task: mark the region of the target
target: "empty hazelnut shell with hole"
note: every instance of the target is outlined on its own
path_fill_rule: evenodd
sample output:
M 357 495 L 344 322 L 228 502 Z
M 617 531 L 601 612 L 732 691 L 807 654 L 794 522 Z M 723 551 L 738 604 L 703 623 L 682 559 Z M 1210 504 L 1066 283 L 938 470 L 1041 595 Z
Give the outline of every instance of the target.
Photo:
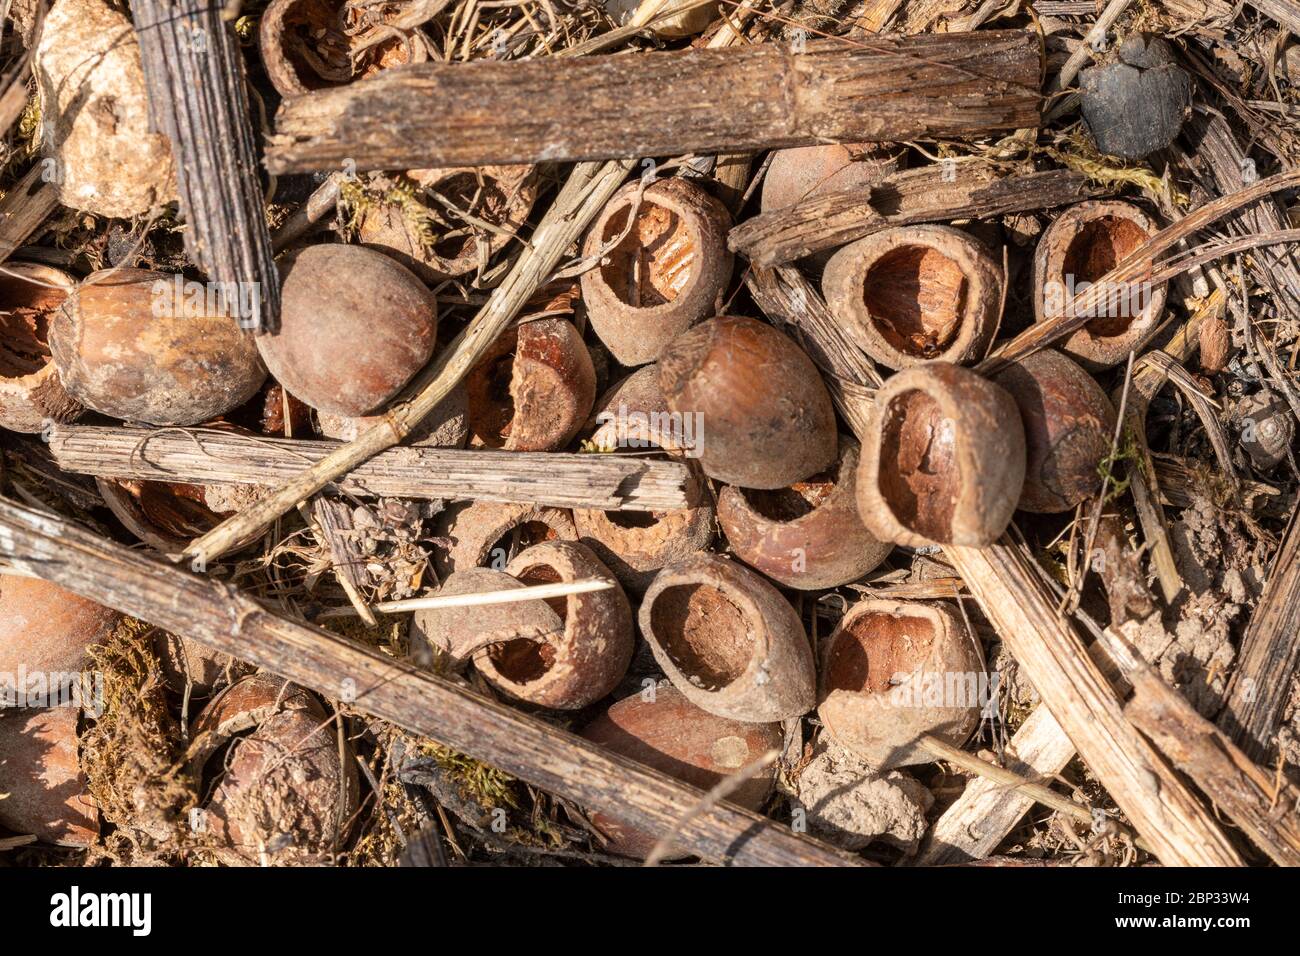
M 0 801 L 0 825 L 18 834 L 32 834 L 43 842 L 72 847 L 87 847 L 96 840 L 99 830 L 98 808 L 87 789 L 87 781 L 79 765 L 77 728 L 79 711 L 76 707 L 61 706 L 42 709 L 0 709 L 0 791 L 5 795 Z
M 699 185 L 691 181 L 674 178 L 655 182 L 644 190 L 630 230 L 627 221 L 642 184 L 628 184 L 612 198 L 588 233 L 583 246 L 584 258 L 602 254 L 601 265 L 582 274 L 581 285 L 592 329 L 620 363 L 631 367 L 656 360 L 673 339 L 718 308 L 719 298 L 731 276 L 734 261 L 725 239 L 732 222 L 726 208 Z M 607 247 L 627 231 L 625 237 L 611 249 Z
M 208 493 L 217 487 L 143 480 L 95 478 L 96 485 L 105 504 L 122 525 L 138 539 L 163 554 L 178 555 L 185 551 L 191 541 L 216 527 L 230 512 L 222 513 L 208 506 Z M 261 536 L 260 532 L 240 541 L 240 548 Z
M 260 674 L 243 678 L 220 693 L 199 715 L 193 729 L 194 765 L 215 776 L 201 815 L 206 829 L 217 845 L 217 857 L 229 864 L 312 865 L 327 862 L 338 850 L 359 804 L 359 785 L 352 748 L 318 700 L 309 692 L 270 675 Z M 228 745 L 222 761 L 209 759 Z
M 544 643 L 559 643 L 565 623 L 555 609 L 543 599 L 474 606 L 450 607 L 417 610 L 413 616 L 409 632 L 410 655 L 422 666 L 435 671 L 459 671 L 476 655 L 487 653 L 487 647 L 517 640 Z M 469 568 L 452 574 L 434 593 L 438 597 L 520 589 L 526 586 L 506 572 L 484 568 Z
M 348 245 L 318 243 L 289 254 L 278 263 L 282 280 L 282 305 L 279 332 L 257 336 L 257 347 L 275 379 L 297 398 L 321 412 L 354 417 L 378 411 L 431 359 L 436 345 L 437 313 L 435 298 L 413 273 L 392 259 L 370 249 Z
M 0 574 L 0 675 L 43 674 L 47 681 L 59 674 L 64 686 L 72 683 L 85 664 L 87 649 L 108 639 L 122 618 L 118 612 L 83 598 L 47 581 L 10 574 Z M 10 696 L 0 683 L 0 710 Z
M 984 547 L 996 540 L 1007 527 L 1019 501 L 1024 481 L 1026 457 L 1024 430 L 1015 401 L 1005 390 L 961 366 L 935 362 L 909 368 L 890 377 L 878 391 L 863 441 L 857 487 L 859 513 L 870 531 L 882 540 L 913 547 L 943 544 Z
M 765 213 L 787 208 L 806 198 L 861 187 L 865 189 L 902 168 L 905 150 L 896 144 L 827 144 L 774 150 L 764 178 L 761 193 L 760 210 Z
M 931 359 L 960 363 L 982 358 L 994 336 L 999 319 L 1002 293 L 1002 270 L 985 244 L 963 231 L 946 226 L 922 225 L 889 228 L 841 248 L 826 264 L 821 283 L 828 306 L 841 322 L 852 325 L 864 350 L 875 360 L 892 369 L 906 368 Z
M 893 544 L 879 541 L 868 531 L 858 514 L 856 483 L 860 448 L 854 439 L 842 435 L 839 440 L 839 459 L 831 470 L 789 487 L 773 491 L 750 490 L 726 485 L 718 497 L 718 521 L 734 553 L 740 560 L 787 587 L 809 590 L 832 588 L 857 580 L 878 566 L 893 549 Z
M 268 78 L 281 97 L 291 97 L 369 77 L 385 69 L 409 63 L 409 46 L 397 31 L 362 50 L 356 49 L 364 32 L 350 33 L 347 28 L 364 26 L 360 22 L 353 24 L 346 19 L 347 5 L 341 0 L 272 0 L 261 16 L 259 27 L 259 47 Z
M 692 703 L 715 715 L 748 722 L 778 721 L 804 714 L 815 705 L 814 665 L 808 639 L 796 612 L 776 588 L 748 568 L 715 555 L 699 554 L 662 569 L 647 591 L 639 612 L 639 626 L 661 668 L 673 683 Z
M 975 727 L 982 702 L 979 698 L 983 668 L 978 647 L 958 613 L 946 604 L 868 599 L 855 603 L 823 646 L 818 716 L 835 741 L 880 770 L 935 760 L 917 741 L 922 735 L 933 734 L 959 747 Z
M 1044 232 L 1035 251 L 1033 277 L 1035 321 L 1042 322 L 1071 310 L 1074 296 L 1099 280 L 1158 231 L 1158 224 L 1139 207 L 1119 200 L 1096 200 L 1078 203 L 1061 213 Z M 1109 289 L 1089 312 L 1089 321 L 1058 345 L 1060 350 L 1093 371 L 1120 363 L 1157 327 L 1164 310 L 1167 288 L 1141 283 Z
M 214 419 L 250 400 L 260 389 L 267 375 L 253 339 L 229 312 L 190 314 L 192 304 L 173 276 L 140 269 L 126 268 L 95 273 L 73 291 L 51 322 L 48 345 L 67 393 L 91 409 L 115 418 L 158 425 L 192 425 Z
M 584 707 L 612 692 L 627 670 L 633 653 L 632 611 L 626 597 L 613 576 L 585 546 L 576 542 L 552 541 L 528 547 L 508 564 L 505 571 L 526 586 L 594 579 L 613 583 L 612 589 L 570 595 L 546 600 L 564 624 L 561 633 L 542 640 L 514 639 L 492 646 L 472 659 L 478 672 L 496 689 L 516 699 L 551 709 L 572 710 Z
M 402 444 L 408 445 L 445 448 L 463 448 L 469 436 L 468 411 L 468 392 L 462 383 L 455 387 L 433 410 Z M 358 435 L 383 421 L 383 415 L 351 417 L 319 412 L 317 418 L 321 435 L 346 442 L 355 440 Z
M 444 579 L 454 572 L 488 564 L 497 571 L 504 569 L 513 553 L 536 544 L 553 540 L 577 541 L 578 536 L 571 513 L 567 510 L 524 503 L 477 501 L 455 503 L 439 514 L 435 526 L 435 533 L 446 540 L 445 548 L 435 552 L 434 563 L 437 574 Z
M 471 444 L 514 451 L 550 451 L 562 448 L 574 438 L 590 414 L 596 397 L 595 373 L 590 354 L 577 329 L 567 320 L 551 318 L 526 322 L 506 331 L 466 377 Z
M 618 701 L 581 731 L 580 735 L 614 753 L 628 757 L 705 792 L 768 752 L 782 747 L 783 736 L 780 724 L 739 722 L 700 710 L 668 682 L 661 682 L 652 689 Z M 659 842 L 656 836 L 601 813 L 594 813 L 591 821 L 606 839 L 608 852 L 644 860 Z M 775 778 L 775 764 L 744 781 L 726 796 L 728 802 L 757 812 L 771 793 Z M 674 849 L 668 858 L 681 858 L 689 853 Z
M 659 363 L 659 385 L 671 410 L 680 415 L 695 415 L 700 425 L 695 452 L 707 476 L 746 488 L 773 489 L 789 486 L 831 466 L 837 454 L 837 428 L 830 396 L 813 361 L 789 338 L 769 325 L 750 318 L 726 315 L 703 322 L 672 341 Z
M 1115 435 L 1115 411 L 1107 396 L 1091 375 L 1073 361 L 1053 350 L 1043 350 L 1013 364 L 997 375 L 995 381 L 1013 397 L 1020 411 L 1026 438 L 1026 475 L 1018 507 L 1029 512 L 1050 513 L 1070 510 L 1100 489 L 1099 465 L 1109 455 Z
M 49 422 L 67 422 L 75 420 L 85 409 L 66 392 L 52 359 L 47 342 L 49 323 L 76 283 L 68 274 L 51 267 L 34 263 L 10 262 L 5 264 L 6 273 L 0 276 L 0 428 L 27 433 L 41 433 Z

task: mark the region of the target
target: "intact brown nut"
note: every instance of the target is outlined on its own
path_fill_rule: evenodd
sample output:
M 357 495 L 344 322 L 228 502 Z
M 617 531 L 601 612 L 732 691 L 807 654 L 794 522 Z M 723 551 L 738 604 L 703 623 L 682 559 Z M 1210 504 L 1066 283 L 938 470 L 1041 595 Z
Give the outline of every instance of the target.
M 571 513 L 566 510 L 523 503 L 477 501 L 453 504 L 440 514 L 435 525 L 436 534 L 446 540 L 446 546 L 434 554 L 435 569 L 441 579 L 457 571 L 489 564 L 500 571 L 516 553 L 535 544 L 553 540 L 577 541 L 578 537 Z
M 554 644 L 560 641 L 565 623 L 551 605 L 540 599 L 483 605 L 421 609 L 414 613 L 409 632 L 410 655 L 422 666 L 435 671 L 460 671 L 473 656 L 486 653 L 488 647 L 518 640 Z M 438 597 L 486 593 L 519 589 L 527 586 L 503 571 L 486 568 L 470 568 L 451 574 L 433 594 Z
M 1005 390 L 963 367 L 935 362 L 909 368 L 890 377 L 878 392 L 864 438 L 857 487 L 859 512 L 869 530 L 882 540 L 914 547 L 943 544 L 985 547 L 1002 534 L 1011 520 L 1023 487 L 1026 462 L 1025 433 L 1015 401 Z
M 441 448 L 463 448 L 469 436 L 467 388 L 462 384 L 456 386 L 433 410 L 430 414 L 408 437 L 403 444 Z M 320 432 L 326 437 L 348 442 L 355 440 L 358 435 L 384 420 L 382 415 L 353 417 L 342 416 L 320 411 L 317 416 Z
M 562 622 L 562 632 L 544 639 L 516 638 L 489 647 L 486 653 L 474 656 L 475 667 L 493 687 L 516 699 L 551 709 L 568 710 L 580 709 L 611 693 L 628 669 L 633 651 L 632 611 L 626 597 L 613 576 L 583 544 L 565 541 L 552 541 L 532 546 L 515 557 L 505 570 L 525 586 L 594 579 L 613 583 L 610 589 L 546 599 Z
M 868 599 L 855 603 L 823 646 L 818 716 L 834 740 L 880 770 L 930 761 L 935 758 L 917 740 L 930 733 L 955 745 L 961 745 L 977 723 L 987 685 L 978 647 L 958 613 L 945 604 Z
M 268 77 L 280 96 L 288 97 L 347 83 L 374 75 L 382 70 L 410 62 L 409 48 L 403 36 L 394 29 L 390 35 L 374 37 L 373 30 L 367 30 L 369 12 L 350 8 L 341 0 L 273 0 L 262 13 L 259 29 L 259 45 Z
M 213 776 L 201 817 L 204 831 L 213 838 L 219 860 L 234 865 L 318 865 L 329 860 L 340 846 L 359 803 L 359 785 L 352 748 L 315 697 L 303 689 L 267 674 L 242 678 L 215 697 L 196 719 L 192 735 L 195 751 L 193 766 Z M 222 760 L 209 759 L 219 752 L 226 754 Z
M 1097 282 L 1159 230 L 1155 221 L 1137 206 L 1118 200 L 1098 200 L 1079 203 L 1066 209 L 1045 231 L 1035 251 L 1033 277 L 1035 320 L 1041 322 L 1071 312 L 1075 296 Z M 1139 282 L 1105 289 L 1095 307 L 1087 310 L 1088 322 L 1068 337 L 1058 348 L 1090 370 L 1109 367 L 1123 361 L 1159 323 L 1166 301 L 1166 286 Z
M 94 273 L 78 286 L 53 318 L 49 330 L 49 347 L 67 393 L 93 410 L 115 418 L 158 425 L 191 425 L 211 420 L 249 401 L 260 389 L 267 375 L 251 334 L 241 330 L 238 321 L 214 296 L 196 301 L 182 277 L 138 269 L 125 268 Z
M 590 440 L 593 447 L 603 450 L 658 447 L 676 457 L 693 446 L 696 435 L 684 430 L 696 423 L 693 417 L 673 416 L 659 386 L 659 366 L 653 363 L 641 367 L 611 387 L 597 404 L 599 410 L 594 417 L 596 428 Z
M 404 174 L 418 186 L 417 194 L 425 209 L 416 208 L 413 217 L 411 201 L 382 201 L 359 210 L 356 230 L 360 242 L 396 259 L 429 284 L 474 272 L 505 246 L 527 219 L 538 194 L 538 178 L 535 165 L 457 167 L 429 170 L 412 170 Z M 489 231 L 459 214 L 494 227 Z
M 588 233 L 583 246 L 584 258 L 600 257 L 601 265 L 582 274 L 581 284 L 592 329 L 620 363 L 632 367 L 657 360 L 669 343 L 701 319 L 713 313 L 732 273 L 733 258 L 725 240 L 732 221 L 725 207 L 697 183 L 675 178 L 657 181 L 641 191 L 641 183 L 631 183 L 615 194 Z M 629 230 L 629 219 L 639 194 L 640 200 Z
M 947 226 L 923 225 L 889 228 L 847 245 L 832 256 L 823 273 L 822 286 L 828 306 L 841 321 L 856 327 L 862 347 L 871 357 L 889 368 L 903 369 L 931 359 L 960 363 L 983 357 L 995 334 L 1000 314 L 1002 290 L 1001 268 L 986 245 L 967 233 Z
M 67 688 L 78 680 L 89 647 L 107 640 L 121 619 L 118 612 L 83 598 L 45 580 L 0 573 L 0 677 L 9 677 L 0 683 L 0 707 L 23 702 L 24 695 L 41 687 L 52 693 Z M 25 686 L 5 686 L 19 683 L 24 672 L 28 678 Z
M 1020 411 L 1026 438 L 1026 474 L 1018 507 L 1027 512 L 1048 513 L 1068 511 L 1100 489 L 1100 463 L 1110 454 L 1115 435 L 1115 410 L 1104 392 L 1088 372 L 1058 352 L 1045 349 L 1015 363 L 997 375 L 995 381 L 1013 397 Z
M 50 355 L 47 339 L 50 322 L 76 283 L 66 272 L 40 264 L 8 261 L 0 278 L 0 428 L 29 433 L 41 433 L 50 422 L 70 422 L 80 416 L 85 409 L 65 389 Z
M 564 319 L 542 319 L 517 325 L 503 334 L 466 378 L 471 444 L 516 451 L 547 451 L 561 449 L 575 437 L 591 413 L 596 391 L 595 371 L 586 346 L 576 328 Z
M 580 736 L 614 753 L 625 756 L 687 784 L 706 791 L 774 749 L 780 750 L 784 738 L 779 723 L 749 723 L 727 719 L 699 709 L 669 683 L 662 682 L 642 693 L 616 702 L 582 730 Z M 657 837 L 603 813 L 593 813 L 590 820 L 608 841 L 605 849 L 614 854 L 642 859 L 651 854 L 658 841 Z M 727 801 L 750 810 L 760 809 L 774 788 L 775 764 L 739 784 L 727 797 Z M 667 858 L 674 859 L 689 855 L 685 850 L 673 849 Z
M 704 321 L 673 341 L 659 363 L 659 384 L 670 409 L 678 415 L 694 417 L 695 452 L 706 474 L 718 480 L 748 488 L 775 489 L 794 484 L 830 467 L 837 454 L 837 429 L 832 401 L 814 363 L 791 339 L 770 326 L 750 318 L 727 316 Z
M 860 187 L 867 188 L 902 168 L 905 150 L 894 144 L 824 144 L 812 146 L 774 150 L 762 184 L 760 210 L 764 213 L 787 208 L 806 198 Z
M 878 566 L 893 549 L 892 543 L 878 541 L 865 526 L 857 511 L 856 481 L 859 459 L 859 443 L 841 434 L 839 441 L 839 458 L 832 469 L 783 489 L 772 491 L 743 489 L 731 485 L 722 489 L 718 499 L 718 521 L 736 557 L 785 586 L 806 590 L 833 588 L 857 580 Z
M 99 813 L 79 764 L 77 727 L 79 712 L 75 707 L 61 706 L 41 709 L 0 709 L 0 779 L 4 795 L 0 802 L 0 824 L 17 834 L 32 834 L 43 842 L 72 847 L 88 847 L 98 838 Z
M 639 613 L 639 626 L 661 668 L 673 683 L 694 704 L 715 715 L 750 722 L 778 721 L 804 714 L 815 705 L 814 663 L 808 639 L 797 613 L 776 588 L 749 569 L 715 555 L 699 554 L 661 570 L 647 591 Z

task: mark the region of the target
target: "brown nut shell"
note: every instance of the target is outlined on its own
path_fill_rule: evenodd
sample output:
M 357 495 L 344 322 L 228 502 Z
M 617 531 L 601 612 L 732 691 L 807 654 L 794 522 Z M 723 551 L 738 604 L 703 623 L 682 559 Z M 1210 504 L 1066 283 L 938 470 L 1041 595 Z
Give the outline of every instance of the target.
M 1016 403 L 1006 391 L 971 371 L 955 365 L 935 362 L 909 368 L 890 377 L 878 391 L 864 438 L 857 487 L 859 513 L 869 530 L 882 540 L 914 547 L 943 544 L 985 547 L 1002 534 L 1011 520 L 1023 487 L 1026 458 L 1024 430 Z
M 562 319 L 538 319 L 507 330 L 467 376 L 468 411 L 472 444 L 515 451 L 550 451 L 562 448 L 574 438 L 589 416 L 596 397 L 595 370 L 585 343 L 572 323 Z
M 32 834 L 43 842 L 72 847 L 87 847 L 96 840 L 99 829 L 98 807 L 87 790 L 87 781 L 79 765 L 77 728 L 79 712 L 76 707 L 62 706 L 42 709 L 0 709 L 0 778 L 5 796 L 0 801 L 0 825 L 18 834 Z
M 551 709 L 572 710 L 582 708 L 609 694 L 623 677 L 631 661 L 633 649 L 632 611 L 627 599 L 611 573 L 595 557 L 588 548 L 576 542 L 552 541 L 530 547 L 507 564 L 506 572 L 526 586 L 594 579 L 614 583 L 608 590 L 575 594 L 546 600 L 563 622 L 562 633 L 544 641 L 517 639 L 491 646 L 486 653 L 474 657 L 475 667 L 492 686 L 513 698 Z
M 217 856 L 230 865 L 307 865 L 325 863 L 338 849 L 359 803 L 359 783 L 351 745 L 340 737 L 324 707 L 309 692 L 270 675 L 260 674 L 243 678 L 217 696 L 197 717 L 193 732 L 196 766 L 203 766 L 214 753 L 229 743 L 229 749 L 219 766 L 205 769 L 219 775 L 204 806 L 201 819 L 218 846 Z
M 841 434 L 839 441 L 839 459 L 831 470 L 784 489 L 773 491 L 750 490 L 726 485 L 718 497 L 718 521 L 736 557 L 785 586 L 805 590 L 833 588 L 857 580 L 878 566 L 893 549 L 893 543 L 879 541 L 868 531 L 858 513 L 856 483 L 859 459 L 859 443 Z
M 24 670 L 29 675 L 43 674 L 47 685 L 52 678 L 59 687 L 65 687 L 77 680 L 77 674 L 85 665 L 87 649 L 108 639 L 121 619 L 118 612 L 83 598 L 47 581 L 10 574 L 0 574 L 0 675 L 17 675 Z M 10 697 L 4 684 L 0 684 L 0 705 Z
M 627 220 L 642 184 L 633 182 L 615 194 L 588 233 L 583 246 L 583 257 L 593 257 L 606 250 L 599 266 L 582 274 L 582 291 L 592 329 L 620 363 L 631 367 L 656 360 L 673 339 L 718 308 L 718 300 L 732 274 L 733 258 L 725 240 L 732 221 L 725 207 L 695 182 L 674 178 L 655 182 L 644 190 L 630 231 Z M 607 247 L 627 230 L 627 234 L 612 250 Z
M 934 757 L 916 742 L 923 734 L 932 734 L 960 746 L 978 722 L 982 660 L 974 639 L 957 612 L 946 604 L 868 599 L 855 603 L 823 646 L 818 715 L 833 739 L 879 770 L 932 761 Z
M 683 426 L 694 423 L 692 419 L 679 420 L 673 416 L 660 388 L 658 365 L 653 363 L 641 367 L 612 386 L 597 404 L 598 410 L 594 417 L 595 430 L 590 439 L 594 447 L 605 450 L 658 447 L 676 457 L 693 443 L 694 435 L 683 433 Z
M 47 342 L 49 324 L 75 285 L 75 280 L 63 271 L 36 263 L 6 262 L 6 274 L 0 275 L 0 428 L 27 433 L 41 433 L 49 422 L 70 422 L 80 416 L 85 408 L 66 392 L 52 359 Z
M 1039 514 L 1068 511 L 1100 489 L 1099 465 L 1110 454 L 1115 435 L 1116 412 L 1102 388 L 1081 366 L 1055 351 L 1045 349 L 1015 363 L 998 374 L 994 380 L 1013 397 L 1020 411 L 1026 438 L 1026 475 L 1018 508 Z
M 763 181 L 759 210 L 765 213 L 787 208 L 806 198 L 856 188 L 867 188 L 902 168 L 905 150 L 893 144 L 827 144 L 774 150 Z
M 1087 285 L 1096 282 L 1160 229 L 1157 223 L 1139 207 L 1119 200 L 1097 200 L 1078 203 L 1065 210 L 1044 232 L 1035 251 L 1033 275 L 1035 321 L 1042 322 L 1070 309 L 1073 297 Z M 1085 325 L 1066 338 L 1060 350 L 1089 369 L 1095 370 L 1119 364 L 1157 327 L 1165 309 L 1166 287 L 1139 283 L 1133 286 L 1117 288 L 1103 298 Z
M 455 387 L 434 409 L 403 443 L 407 445 L 444 448 L 463 448 L 469 435 L 468 410 L 468 392 L 462 383 Z M 318 412 L 317 417 L 320 433 L 326 437 L 346 442 L 355 440 L 358 435 L 384 420 L 382 415 L 353 417 L 341 416 L 326 412 Z
M 125 528 L 141 541 L 163 554 L 178 555 L 184 552 L 192 540 L 215 528 L 230 512 L 222 512 L 208 506 L 208 495 L 218 487 L 139 480 L 95 478 L 96 485 L 107 507 Z M 237 544 L 241 548 L 262 536 L 258 531 Z
M 259 47 L 268 77 L 276 90 L 283 97 L 297 96 L 316 90 L 345 84 L 409 62 L 408 46 L 403 36 L 396 32 L 352 56 L 363 31 L 348 31 L 366 24 L 347 20 L 344 0 L 272 0 L 260 17 Z
M 668 682 L 660 682 L 653 690 L 653 697 L 648 691 L 618 701 L 581 731 L 580 736 L 614 753 L 625 756 L 706 792 L 767 752 L 782 747 L 783 736 L 780 724 L 739 722 L 700 710 Z M 592 822 L 608 841 L 608 852 L 644 860 L 659 842 L 656 836 L 601 813 L 593 813 Z M 758 811 L 774 788 L 775 765 L 740 783 L 726 798 L 729 803 Z M 690 854 L 674 848 L 667 858 L 680 858 Z
M 293 395 L 319 411 L 354 417 L 375 412 L 396 394 L 434 355 L 437 329 L 436 299 L 412 272 L 393 260 L 370 249 L 350 245 L 318 244 L 288 254 L 279 263 L 282 280 L 282 307 L 279 332 L 257 336 L 257 346 L 273 377 Z
M 453 504 L 440 514 L 435 525 L 436 534 L 448 540 L 445 550 L 435 553 L 434 562 L 437 574 L 444 579 L 453 572 L 489 564 L 496 570 L 503 569 L 511 556 L 511 548 L 517 551 L 546 541 L 557 540 L 576 541 L 578 536 L 570 511 L 523 503 L 476 501 Z
M 115 418 L 158 425 L 192 425 L 211 420 L 248 402 L 260 389 L 267 375 L 253 339 L 230 313 L 192 300 L 181 277 L 146 270 L 125 268 L 91 274 L 68 298 L 50 324 L 49 346 L 67 393 L 91 409 Z
M 854 326 L 863 349 L 874 359 L 889 368 L 902 369 L 930 360 L 960 363 L 982 358 L 993 338 L 999 318 L 1002 292 L 1002 270 L 985 244 L 963 231 L 946 226 L 922 225 L 885 229 L 841 248 L 826 264 L 821 283 L 828 306 L 841 321 Z
M 727 315 L 702 322 L 673 341 L 658 364 L 660 388 L 673 413 L 696 416 L 696 453 L 706 474 L 718 480 L 748 488 L 775 489 L 794 484 L 830 467 L 837 454 L 837 427 L 830 397 L 814 363 L 792 340 L 769 325 L 750 318 Z
M 815 705 L 815 679 L 813 659 L 808 639 L 798 615 L 779 591 L 753 571 L 716 555 L 699 554 L 661 570 L 647 591 L 639 612 L 639 626 L 661 668 L 673 683 L 692 703 L 715 715 L 748 722 L 778 721 L 804 714 Z

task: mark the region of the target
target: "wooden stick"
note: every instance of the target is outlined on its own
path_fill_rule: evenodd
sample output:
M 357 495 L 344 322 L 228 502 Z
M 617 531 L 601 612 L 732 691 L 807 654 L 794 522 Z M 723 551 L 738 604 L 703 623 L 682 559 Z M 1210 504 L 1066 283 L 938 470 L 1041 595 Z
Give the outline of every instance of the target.
M 38 161 L 31 170 L 0 199 L 0 262 L 5 261 L 36 232 L 41 225 L 58 207 L 57 192 L 54 185 L 42 179 L 46 166 Z
M 234 587 L 191 574 L 88 533 L 63 518 L 24 507 L 0 497 L 0 556 L 18 567 L 83 596 L 273 672 L 333 699 L 343 687 L 356 687 L 355 707 L 485 762 L 542 789 L 655 834 L 674 832 L 674 840 L 691 852 L 721 863 L 763 865 L 843 865 L 861 862 L 756 814 L 721 802 L 682 822 L 702 796 L 702 792 L 557 728 L 348 639 L 274 614 Z
M 357 467 L 337 483 L 340 491 L 362 497 L 481 500 L 539 503 L 556 507 L 646 511 L 688 508 L 694 484 L 687 466 L 677 462 L 611 454 L 530 453 L 414 447 L 390 448 Z M 148 428 L 60 425 L 51 430 L 49 448 L 59 466 L 69 472 L 112 478 L 207 484 L 275 485 L 292 480 L 306 467 L 327 460 L 343 446 L 336 442 L 271 438 L 210 429 Z
M 728 50 L 696 50 L 504 62 L 428 63 L 388 70 L 368 81 L 290 98 L 280 107 L 267 155 L 268 167 L 277 174 L 335 168 L 350 160 L 363 170 L 581 160 L 744 151 L 819 143 L 922 139 L 1039 126 L 1042 55 L 1040 38 L 1027 30 L 1006 30 L 861 40 L 835 39 L 808 43 L 802 54 L 770 43 Z
M 218 285 L 232 309 L 236 301 L 256 301 L 254 314 L 240 317 L 250 328 L 275 330 L 279 312 L 280 290 L 265 213 L 241 51 L 231 25 L 222 20 L 221 7 L 208 0 L 130 0 L 149 97 L 152 127 L 168 136 L 175 156 L 180 209 L 188 227 L 182 234 L 189 257 Z M 257 296 L 244 298 L 248 290 L 256 290 Z
M 537 585 L 498 591 L 450 595 L 436 595 L 431 597 L 381 602 L 372 606 L 371 610 L 383 613 L 404 613 L 422 610 L 501 604 L 568 596 L 611 589 L 615 585 L 609 581 L 591 579 L 579 581 Z M 327 610 L 317 616 L 315 620 L 354 616 L 356 609 L 340 607 Z

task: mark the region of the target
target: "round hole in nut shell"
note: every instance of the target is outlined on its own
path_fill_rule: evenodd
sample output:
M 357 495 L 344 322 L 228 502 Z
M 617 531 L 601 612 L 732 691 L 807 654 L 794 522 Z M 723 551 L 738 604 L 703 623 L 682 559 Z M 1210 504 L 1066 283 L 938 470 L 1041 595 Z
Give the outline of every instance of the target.
M 510 390 L 513 374 L 515 351 L 512 347 L 509 352 L 493 359 L 471 373 L 468 390 L 468 415 L 473 433 L 479 437 L 486 447 L 501 448 L 508 439 L 515 414 L 514 400 Z
M 893 675 L 912 672 L 924 663 L 929 646 L 935 638 L 934 625 L 924 617 L 895 615 L 884 613 L 866 613 L 852 620 L 839 631 L 826 663 L 825 678 L 827 690 L 872 695 L 887 691 L 893 684 Z
M 501 535 L 487 550 L 486 556 L 496 564 L 494 557 L 496 552 L 500 552 L 508 560 L 527 548 L 556 538 L 556 532 L 543 521 L 530 521 L 513 526 Z
M 882 424 L 879 469 L 879 491 L 898 521 L 912 532 L 933 540 L 944 541 L 950 538 L 961 474 L 956 458 L 954 423 L 945 417 L 938 403 L 923 391 L 913 389 L 896 395 L 890 403 Z
M 10 277 L 0 277 L 0 303 L 22 302 L 19 306 L 0 310 L 0 377 L 18 379 L 37 372 L 50 363 L 50 351 L 47 344 L 48 322 L 50 316 L 67 297 L 63 290 L 47 289 Z
M 1147 233 L 1136 223 L 1123 217 L 1103 216 L 1086 223 L 1073 238 L 1066 250 L 1062 270 L 1065 276 L 1073 276 L 1076 293 L 1083 283 L 1092 283 L 1102 278 L 1148 238 Z M 1085 326 L 1088 332 L 1096 336 L 1117 336 L 1125 333 L 1138 315 L 1117 315 L 1091 319 Z
M 643 199 L 638 209 L 634 226 L 619 244 L 607 253 L 608 262 L 601 267 L 601 276 L 615 296 L 626 305 L 637 308 L 649 308 L 672 302 L 689 283 L 694 270 L 696 250 L 691 230 L 679 215 L 664 207 Z M 603 244 L 611 243 L 626 229 L 630 205 L 615 211 L 606 222 L 602 235 Z
M 785 488 L 773 490 L 738 489 L 744 499 L 755 513 L 771 521 L 783 523 L 793 521 L 812 513 L 831 495 L 835 487 L 834 475 L 830 472 L 824 472 Z
M 705 584 L 683 584 L 667 587 L 657 595 L 651 610 L 651 628 L 675 666 L 694 684 L 709 690 L 718 690 L 732 683 L 745 672 L 755 651 L 755 644 L 750 625 L 741 609 L 719 589 Z
M 661 513 L 648 511 L 612 511 L 606 513 L 607 520 L 614 526 L 624 529 L 646 529 L 656 526 L 661 519 Z
M 481 180 L 475 173 L 464 172 L 436 181 L 428 188 L 450 204 L 453 209 L 468 213 L 491 222 L 498 222 L 504 217 L 509 205 L 508 198 L 494 179 L 485 175 Z M 433 244 L 433 252 L 441 258 L 452 261 L 472 255 L 475 250 L 476 240 L 473 234 L 466 233 L 442 238 Z
M 279 43 L 280 50 L 297 80 L 308 90 L 324 89 L 375 75 L 385 69 L 406 64 L 410 58 L 406 43 L 401 37 L 383 39 L 362 53 L 354 69 L 351 53 L 355 43 L 341 29 L 345 4 L 340 0 L 300 0 L 285 11 Z M 333 76 L 323 76 L 312 60 L 319 61 Z
M 516 684 L 526 684 L 541 678 L 553 667 L 555 660 L 555 648 L 549 643 L 523 639 L 506 642 L 492 646 L 487 653 L 498 673 Z M 524 570 L 515 577 L 527 587 L 560 582 L 562 577 L 555 569 L 547 565 L 535 565 Z M 568 596 L 543 599 L 556 613 L 567 624 Z
M 940 251 L 925 245 L 904 245 L 885 252 L 869 266 L 863 282 L 863 300 L 875 329 L 892 347 L 905 354 L 924 358 L 939 354 L 953 341 L 959 331 L 967 297 L 967 280 L 959 265 Z

